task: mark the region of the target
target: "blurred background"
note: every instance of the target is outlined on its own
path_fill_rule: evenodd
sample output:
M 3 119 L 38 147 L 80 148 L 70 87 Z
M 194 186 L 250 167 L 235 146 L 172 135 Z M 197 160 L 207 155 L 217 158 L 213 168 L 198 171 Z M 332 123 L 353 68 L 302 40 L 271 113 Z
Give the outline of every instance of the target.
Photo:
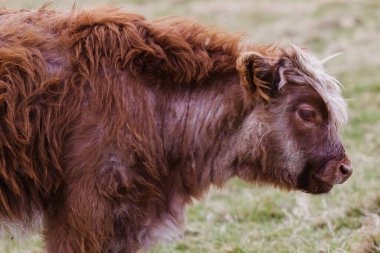
M 322 196 L 312 196 L 296 192 L 287 193 L 275 189 L 261 188 L 236 180 L 229 183 L 222 189 L 212 189 L 205 199 L 195 202 L 193 206 L 188 208 L 188 219 L 182 240 L 150 249 L 151 253 L 176 252 L 227 252 L 232 253 L 255 252 L 327 252 L 375 253 L 380 251 L 380 0 L 322 0 L 318 1 L 286 0 L 279 1 L 271 0 L 131 0 L 76 0 L 76 6 L 81 9 L 102 5 L 121 7 L 128 11 L 142 14 L 150 19 L 171 15 L 186 17 L 207 25 L 217 26 L 232 32 L 246 32 L 249 39 L 259 43 L 291 43 L 310 49 L 321 58 L 343 51 L 342 55 L 328 62 L 326 66 L 327 71 L 341 81 L 344 87 L 344 95 L 349 105 L 350 113 L 350 122 L 343 132 L 343 140 L 354 167 L 354 175 L 343 185 L 335 187 L 330 194 Z M 43 253 L 43 244 L 38 234 L 27 234 L 20 240 L 14 239 L 9 235 L 3 233 L 0 243 L 0 252 L 9 253 Z M 47 1 L 41 0 L 0 0 L 0 7 L 34 9 L 43 5 Z M 50 8 L 69 11 L 74 1 L 55 0 L 51 2 Z

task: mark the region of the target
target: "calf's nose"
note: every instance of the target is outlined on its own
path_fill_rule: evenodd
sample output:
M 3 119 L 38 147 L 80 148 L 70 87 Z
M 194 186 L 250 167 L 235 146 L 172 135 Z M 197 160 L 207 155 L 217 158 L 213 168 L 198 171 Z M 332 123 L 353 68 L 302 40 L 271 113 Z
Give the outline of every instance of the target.
M 350 176 L 352 174 L 352 170 L 351 166 L 345 164 L 341 164 L 340 167 L 340 173 L 341 171 L 342 175 L 346 175 Z
M 346 162 L 342 162 L 339 167 L 339 170 L 341 178 L 340 183 L 344 183 L 352 174 L 353 170 L 351 164 L 349 162 L 345 161 Z

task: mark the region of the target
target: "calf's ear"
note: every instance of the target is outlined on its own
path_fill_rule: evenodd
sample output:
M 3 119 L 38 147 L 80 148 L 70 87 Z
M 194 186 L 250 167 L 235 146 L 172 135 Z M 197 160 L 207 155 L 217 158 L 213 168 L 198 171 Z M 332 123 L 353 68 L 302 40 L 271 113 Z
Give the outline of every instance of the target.
M 279 71 L 280 63 L 280 58 L 275 58 L 263 56 L 255 52 L 245 52 L 240 54 L 238 58 L 236 63 L 236 67 L 238 71 L 240 76 L 240 80 L 242 85 L 253 98 L 260 99 L 260 98 L 267 102 L 274 96 L 278 90 L 278 85 L 280 81 L 280 75 Z

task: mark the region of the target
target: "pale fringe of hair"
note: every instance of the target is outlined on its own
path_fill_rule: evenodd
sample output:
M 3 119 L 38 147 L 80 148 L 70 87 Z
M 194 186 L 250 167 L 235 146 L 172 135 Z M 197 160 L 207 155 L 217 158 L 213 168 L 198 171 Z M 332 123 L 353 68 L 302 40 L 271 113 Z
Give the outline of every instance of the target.
M 239 48 L 242 52 L 240 56 L 248 55 L 245 57 L 240 57 L 241 60 L 253 54 L 275 59 L 279 57 L 286 56 L 293 60 L 299 73 L 307 80 L 307 83 L 319 93 L 327 105 L 331 116 L 332 121 L 339 129 L 346 124 L 348 120 L 347 106 L 341 94 L 342 84 L 337 79 L 326 73 L 326 72 L 323 66 L 324 63 L 341 54 L 339 53 L 329 56 L 322 60 L 317 59 L 315 56 L 307 52 L 307 51 L 289 43 L 290 47 L 287 49 L 282 48 L 277 42 L 269 45 L 260 46 L 247 42 L 240 44 Z M 280 75 L 280 82 L 278 88 L 280 89 L 285 86 L 288 80 L 287 80 L 285 72 L 289 67 L 294 68 L 294 66 L 284 66 L 279 69 Z M 239 58 L 237 64 L 239 70 Z M 240 72 L 241 75 L 245 73 Z M 242 79 L 244 84 L 244 78 Z
M 313 81 L 310 84 L 321 96 L 325 101 L 332 116 L 333 121 L 337 124 L 338 127 L 341 127 L 347 123 L 348 119 L 347 106 L 343 98 L 341 93 L 342 85 L 339 81 L 330 75 L 326 73 L 322 64 L 340 54 L 335 54 L 322 60 L 318 60 L 314 55 L 308 53 L 295 45 L 291 45 L 291 49 L 294 50 L 297 61 L 300 65 L 302 67 L 302 71 L 309 75 Z

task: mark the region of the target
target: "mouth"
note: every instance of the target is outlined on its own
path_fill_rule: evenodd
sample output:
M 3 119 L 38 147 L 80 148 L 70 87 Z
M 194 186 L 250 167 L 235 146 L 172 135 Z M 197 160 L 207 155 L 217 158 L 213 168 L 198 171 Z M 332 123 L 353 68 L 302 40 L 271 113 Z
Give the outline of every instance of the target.
M 304 168 L 304 172 L 298 179 L 298 184 L 297 189 L 306 193 L 313 194 L 322 194 L 327 193 L 331 191 L 334 185 L 335 184 L 330 181 L 320 177 L 316 172 L 312 172 L 310 168 L 306 168 L 305 170 Z
M 327 182 L 319 177 L 313 173 L 312 176 L 313 178 L 317 183 L 313 185 L 310 190 L 312 190 L 309 192 L 315 194 L 319 194 L 328 193 L 333 188 L 334 184 Z
M 352 175 L 352 170 L 350 162 L 346 156 L 338 159 L 331 159 L 325 163 L 318 162 L 320 163 L 313 162 L 315 163 L 308 162 L 304 167 L 297 180 L 297 187 L 305 192 L 313 194 L 321 194 L 330 192 L 334 185 L 343 183 Z

